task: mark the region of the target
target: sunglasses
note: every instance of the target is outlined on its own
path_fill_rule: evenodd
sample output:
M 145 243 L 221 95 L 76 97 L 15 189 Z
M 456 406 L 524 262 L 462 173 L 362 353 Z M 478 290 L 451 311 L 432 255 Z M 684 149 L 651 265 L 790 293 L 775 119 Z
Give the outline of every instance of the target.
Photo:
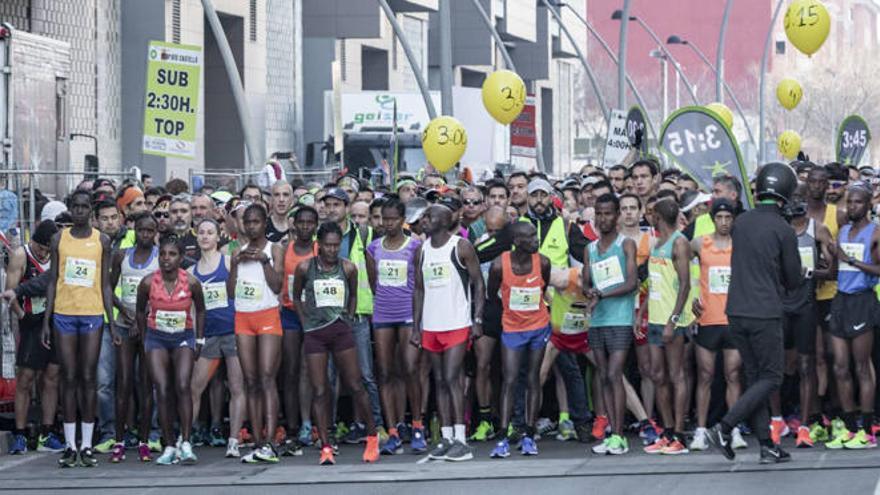
M 829 181 L 829 185 L 830 187 L 835 189 L 844 187 L 847 183 L 846 181 Z
M 154 212 L 154 216 L 157 218 L 170 218 L 170 213 L 168 212 Z
M 462 200 L 462 204 L 465 206 L 476 206 L 481 204 L 484 202 L 481 200 L 473 200 L 469 199 L 467 200 Z

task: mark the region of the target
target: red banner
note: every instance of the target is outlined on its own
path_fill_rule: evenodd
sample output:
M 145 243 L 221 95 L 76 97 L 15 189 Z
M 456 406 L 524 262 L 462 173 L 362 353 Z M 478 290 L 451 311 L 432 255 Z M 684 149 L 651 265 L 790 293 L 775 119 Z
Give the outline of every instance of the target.
M 533 94 L 529 94 L 526 99 L 526 103 L 520 115 L 510 125 L 510 148 L 512 156 L 519 156 L 532 158 L 536 158 L 536 115 L 535 98 Z

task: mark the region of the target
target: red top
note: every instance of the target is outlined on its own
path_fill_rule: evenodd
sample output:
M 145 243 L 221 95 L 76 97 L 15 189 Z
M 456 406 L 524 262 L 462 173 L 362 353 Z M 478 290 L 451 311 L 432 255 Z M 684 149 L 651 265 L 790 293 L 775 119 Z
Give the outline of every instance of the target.
M 536 330 L 548 326 L 550 322 L 549 312 L 543 297 L 543 293 L 545 286 L 541 270 L 541 257 L 539 253 L 533 253 L 531 260 L 531 271 L 523 275 L 517 275 L 512 271 L 511 254 L 508 250 L 501 255 L 502 267 L 501 294 L 503 307 L 502 320 L 503 332 L 520 332 Z
M 179 333 L 193 328 L 191 309 L 193 302 L 187 272 L 182 269 L 178 269 L 177 281 L 171 295 L 167 291 L 160 271 L 154 272 L 150 284 L 149 311 L 147 323 L 148 328 L 165 333 Z
M 294 277 L 296 269 L 300 262 L 305 261 L 317 255 L 317 242 L 313 243 L 313 248 L 311 253 L 303 256 L 298 255 L 295 250 L 293 241 L 290 241 L 285 252 L 284 263 L 284 274 L 282 290 L 282 305 L 288 309 L 295 310 L 295 306 L 293 302 L 293 297 Z

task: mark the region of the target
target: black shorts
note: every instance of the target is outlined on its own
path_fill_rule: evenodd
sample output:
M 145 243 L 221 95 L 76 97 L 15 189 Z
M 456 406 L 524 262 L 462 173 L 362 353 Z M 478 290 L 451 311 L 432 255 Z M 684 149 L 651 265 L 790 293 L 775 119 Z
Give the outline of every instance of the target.
M 627 351 L 631 346 L 634 338 L 632 326 L 605 326 L 603 327 L 590 327 L 588 331 L 588 342 L 591 349 L 596 350 L 602 350 L 609 353 L 614 352 Z
M 717 352 L 723 349 L 728 350 L 736 349 L 730 337 L 730 331 L 728 325 L 711 325 L 707 326 L 698 326 L 694 340 L 696 344 L 703 348 L 713 352 Z
M 356 347 L 351 326 L 347 323 L 338 319 L 329 325 L 319 329 L 306 331 L 303 340 L 304 354 L 327 353 L 334 353 L 343 351 Z
M 32 322 L 28 322 L 27 319 L 21 319 L 19 326 L 19 330 L 20 339 L 16 354 L 16 366 L 36 370 L 44 370 L 50 364 L 58 364 L 54 344 L 50 350 L 43 346 L 41 337 L 42 329 L 42 319 L 39 319 L 39 323 Z
M 495 304 L 489 301 L 488 300 L 484 306 L 482 331 L 483 329 L 483 335 L 495 339 L 500 339 L 502 332 L 502 313 L 503 309 L 501 305 Z
M 817 313 L 817 321 L 823 332 L 829 332 L 830 328 L 829 327 L 831 316 L 831 309 L 832 299 L 825 300 L 820 300 L 816 301 Z
M 832 336 L 844 339 L 851 339 L 870 331 L 874 331 L 880 321 L 878 317 L 878 302 L 874 291 L 866 291 L 855 294 L 847 294 L 838 292 L 831 303 L 831 316 L 829 329 Z
M 785 311 L 783 318 L 784 348 L 788 350 L 795 348 L 800 355 L 815 355 L 816 351 L 816 339 L 818 315 L 816 306 L 808 304 L 796 311 L 792 312 Z

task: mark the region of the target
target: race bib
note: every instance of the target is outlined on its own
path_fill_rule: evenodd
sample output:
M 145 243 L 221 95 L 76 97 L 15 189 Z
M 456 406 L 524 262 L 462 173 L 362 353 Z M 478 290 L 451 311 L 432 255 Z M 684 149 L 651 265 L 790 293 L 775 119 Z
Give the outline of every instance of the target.
M 572 335 L 586 333 L 588 329 L 586 316 L 582 313 L 566 312 L 564 316 L 561 328 L 561 334 Z
M 713 266 L 709 268 L 709 292 L 712 294 L 727 294 L 731 276 L 731 268 L 728 266 Z
M 541 296 L 541 287 L 511 287 L 510 292 L 509 306 L 512 311 L 535 311 L 539 309 Z
M 215 282 L 213 283 L 207 283 L 203 284 L 203 290 L 206 309 L 210 310 L 228 307 L 228 296 L 225 282 Z
M 83 259 L 68 257 L 66 259 L 64 275 L 64 284 L 92 288 L 95 284 L 95 279 L 97 266 L 94 260 Z
M 433 288 L 446 286 L 450 283 L 453 268 L 451 262 L 428 262 L 424 268 L 423 273 L 425 284 L 429 287 L 433 287 Z
M 31 314 L 37 314 L 45 312 L 46 308 L 46 297 L 34 297 L 30 299 L 31 303 Z
M 864 247 L 861 243 L 848 243 L 840 242 L 840 249 L 844 254 L 844 258 L 848 258 L 851 257 L 858 261 L 863 261 Z M 860 271 L 859 269 L 842 261 L 839 264 L 839 271 Z
M 171 311 L 157 310 L 155 317 L 156 329 L 163 332 L 170 333 L 179 333 L 185 331 L 186 315 L 186 311 Z
M 137 297 L 137 289 L 140 282 L 141 278 L 137 276 L 123 276 L 121 282 L 121 300 L 126 304 L 135 304 Z
M 294 292 L 295 274 L 291 274 L 287 276 L 288 288 L 288 298 L 292 303 L 294 300 Z
M 814 251 L 812 247 L 800 247 L 798 248 L 802 266 L 811 270 L 815 268 Z
M 594 280 L 595 287 L 601 291 L 612 286 L 620 284 L 624 282 L 624 277 L 618 256 L 613 256 L 591 264 L 591 269 Z
M 237 279 L 236 290 L 235 296 L 237 300 L 251 302 L 255 302 L 261 300 L 263 296 L 263 284 L 261 284 L 245 280 Z
M 649 300 L 659 301 L 661 300 L 661 296 L 659 288 L 661 283 L 662 278 L 660 273 L 650 272 L 649 275 L 650 279 L 649 294 Z
M 379 261 L 378 265 L 379 275 L 379 284 L 388 287 L 403 287 L 407 286 L 408 276 L 408 262 L 404 260 L 383 260 Z
M 345 299 L 345 282 L 338 279 L 327 279 L 325 280 L 315 280 L 313 285 L 314 289 L 315 303 L 317 308 L 326 307 L 343 307 Z

